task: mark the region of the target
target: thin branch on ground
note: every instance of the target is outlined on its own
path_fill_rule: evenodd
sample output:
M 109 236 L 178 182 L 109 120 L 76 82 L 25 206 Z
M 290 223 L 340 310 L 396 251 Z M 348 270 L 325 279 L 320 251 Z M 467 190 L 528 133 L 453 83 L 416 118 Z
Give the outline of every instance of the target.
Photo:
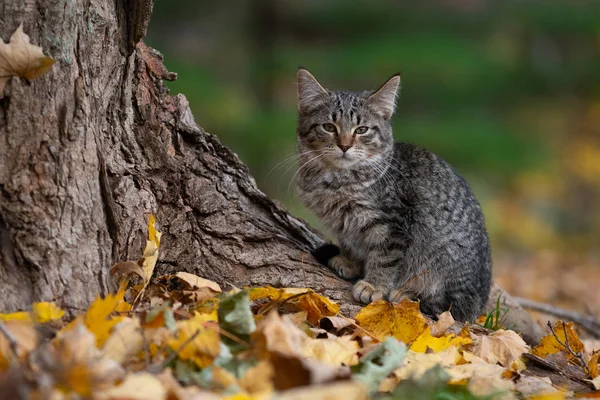
M 562 342 L 555 331 L 550 321 L 548 321 L 548 325 L 557 342 L 566 349 L 573 358 L 579 361 L 580 365 L 586 374 L 589 375 L 590 373 L 590 369 L 588 365 L 582 352 L 575 352 L 570 345 L 567 332 L 566 323 L 562 322 L 563 329 L 566 341 Z
M 579 325 L 589 333 L 593 335 L 596 338 L 600 338 L 600 322 L 594 317 L 590 315 L 586 315 L 573 311 L 564 309 L 547 304 L 513 296 L 514 299 L 521 307 L 537 311 L 563 319 L 571 321 Z

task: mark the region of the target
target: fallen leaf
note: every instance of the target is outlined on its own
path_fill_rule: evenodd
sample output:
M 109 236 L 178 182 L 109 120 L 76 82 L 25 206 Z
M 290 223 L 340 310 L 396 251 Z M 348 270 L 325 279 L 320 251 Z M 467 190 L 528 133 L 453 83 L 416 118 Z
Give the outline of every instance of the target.
M 544 358 L 549 355 L 557 353 L 565 350 L 565 347 L 558 342 L 557 337 L 564 344 L 568 340 L 569 345 L 574 352 L 577 353 L 583 351 L 584 347 L 573 327 L 573 322 L 569 322 L 565 323 L 561 321 L 557 321 L 554 328 L 556 335 L 551 334 L 543 337 L 538 345 L 532 349 L 531 353 L 537 356 Z M 567 359 L 572 360 L 573 356 L 568 352 L 566 352 Z M 565 337 L 565 331 L 567 335 Z
M 364 356 L 359 360 L 359 364 L 351 368 L 353 375 L 353 379 L 366 385 L 370 394 L 375 393 L 384 379 L 402 363 L 406 353 L 406 348 L 404 345 L 393 338 L 389 337 L 375 349 Z
M 144 283 L 147 285 L 151 278 L 158 258 L 158 251 L 160 244 L 162 233 L 156 230 L 155 225 L 155 218 L 153 214 L 150 213 L 148 225 L 148 239 L 143 253 L 142 268 L 144 275 Z
M 72 329 L 64 330 L 58 333 L 56 338 L 42 349 L 33 353 L 32 362 L 37 373 L 49 376 L 52 381 L 56 382 L 56 387 L 67 392 L 71 391 L 83 396 L 89 396 L 97 391 L 112 387 L 116 381 L 123 377 L 124 371 L 116 361 L 105 358 L 100 350 L 96 349 L 96 337 L 81 323 L 77 323 Z
M 149 373 L 143 372 L 136 374 L 131 374 L 127 375 L 124 381 L 120 385 L 94 392 L 94 399 L 103 400 L 162 400 L 166 399 L 167 391 L 157 377 Z
M 406 355 L 401 366 L 397 369 L 393 371 L 392 375 L 393 383 L 392 388 L 396 386 L 399 382 L 410 379 L 419 379 L 428 371 L 436 366 L 449 367 L 455 366 L 457 362 L 461 357 L 456 347 L 451 347 L 439 353 L 419 353 L 409 350 Z
M 51 321 L 61 319 L 64 315 L 66 313 L 52 302 L 39 302 L 33 304 L 33 309 L 31 312 L 23 311 L 5 314 L 0 314 L 0 321 L 29 321 L 37 323 L 46 323 Z
M 10 320 L 3 323 L 5 328 L 15 340 L 16 350 L 17 354 L 15 354 L 10 342 L 5 334 L 0 333 L 0 371 L 5 371 L 8 367 L 19 359 L 23 359 L 27 354 L 37 346 L 38 342 L 38 334 L 31 321 L 15 320 Z
M 135 318 L 127 318 L 122 320 L 114 326 L 110 336 L 105 343 L 103 347 L 103 352 L 105 356 L 122 364 L 134 357 L 136 354 L 142 350 L 143 340 L 139 319 Z
M 113 316 L 113 313 L 118 310 L 119 303 L 124 303 L 125 284 L 122 284 L 119 290 L 116 294 L 109 294 L 104 299 L 98 298 L 92 303 L 83 317 L 83 321 L 88 329 L 96 336 L 96 345 L 101 348 L 108 338 L 113 327 L 122 320 L 122 316 Z M 77 324 L 81 318 L 79 317 L 70 324 Z
M 446 311 L 439 315 L 438 320 L 434 322 L 431 326 L 431 335 L 434 337 L 439 337 L 444 335 L 449 328 L 455 324 L 455 321 L 450 311 Z
M 383 300 L 373 302 L 361 309 L 355 318 L 357 324 L 375 336 L 379 341 L 383 341 L 388 336 L 392 336 L 401 341 L 408 344 L 415 340 L 426 328 L 426 322 L 419 309 L 419 303 L 406 299 L 395 305 Z
M 548 395 L 557 393 L 561 393 L 562 397 L 560 398 L 564 398 L 564 393 L 554 387 L 552 382 L 549 377 L 527 376 L 521 376 L 515 385 L 515 389 L 519 392 L 524 396 L 533 396 Z
M 341 330 L 353 324 L 355 320 L 348 318 L 336 316 L 330 316 L 322 319 L 319 324 L 320 328 L 330 332 L 336 332 Z
M 24 33 L 22 23 L 11 36 L 8 43 L 4 43 L 0 38 L 0 98 L 3 97 L 4 86 L 10 77 L 17 76 L 29 79 L 35 79 L 45 74 L 56 61 L 51 58 L 44 55 L 41 47 L 31 44 L 29 36 Z
M 229 296 L 220 302 L 218 309 L 218 315 L 219 325 L 222 330 L 239 339 L 244 342 L 248 342 L 250 333 L 256 331 L 256 326 L 253 315 L 250 308 L 250 302 L 248 292 L 242 291 Z M 225 336 L 222 341 L 231 346 L 240 347 L 240 340 L 236 341 L 229 337 Z
M 471 353 L 490 364 L 500 363 L 503 367 L 510 367 L 523 353 L 528 351 L 529 347 L 517 333 L 513 331 L 508 331 L 500 329 L 487 335 L 476 335 L 476 343 L 471 350 Z
M 346 382 L 339 382 L 323 385 L 299 388 L 286 391 L 278 394 L 277 399 L 280 400 L 304 400 L 308 399 L 313 400 L 367 400 L 369 397 L 365 386 L 356 382 L 348 381 Z
M 251 338 L 251 347 L 254 353 L 260 358 L 268 357 L 269 353 L 276 352 L 289 356 L 301 356 L 302 348 L 308 336 L 293 323 L 287 315 L 281 316 L 275 311 L 272 311 L 262 320 L 258 324 L 256 331 Z
M 324 339 L 310 339 L 303 344 L 302 352 L 305 357 L 312 358 L 329 365 L 336 366 L 345 365 L 352 366 L 358 364 L 358 357 L 357 353 L 359 348 L 358 342 L 352 340 L 351 336 L 343 336 L 341 337 L 335 337 Z
M 261 361 L 253 367 L 249 368 L 239 380 L 238 385 L 245 393 L 258 399 L 266 399 L 270 398 L 274 390 L 274 386 L 272 381 L 274 373 L 272 365 L 269 362 Z
M 214 293 L 221 293 L 222 291 L 220 287 L 216 282 L 196 276 L 196 275 L 185 272 L 179 272 L 174 275 L 188 284 L 190 289 L 194 289 L 207 288 L 211 289 Z
M 193 318 L 183 321 L 177 322 L 177 331 L 176 338 L 169 339 L 168 344 L 170 348 L 178 353 L 178 357 L 183 360 L 192 360 L 199 368 L 204 368 L 212 364 L 213 360 L 220 354 L 220 338 L 217 321 L 214 315 L 210 314 L 196 314 Z
M 289 288 L 279 289 L 268 286 L 267 287 L 253 288 L 248 289 L 250 300 L 255 301 L 261 299 L 267 298 L 278 304 L 286 303 L 294 306 L 301 310 L 307 311 L 308 314 L 307 319 L 311 324 L 317 326 L 323 317 L 336 315 L 339 311 L 339 305 L 319 294 L 315 293 L 312 289 L 302 288 Z
M 592 353 L 590 357 L 589 358 L 588 363 L 590 371 L 590 376 L 592 379 L 597 377 L 600 375 L 599 371 L 599 367 L 600 351 L 595 351 L 597 352 Z
M 414 340 L 410 346 L 410 350 L 417 352 L 426 352 L 428 349 L 437 352 L 441 351 L 451 346 L 456 346 L 458 347 L 473 343 L 470 337 L 457 336 L 453 334 L 439 337 L 435 337 L 431 334 L 429 325 L 419 337 Z

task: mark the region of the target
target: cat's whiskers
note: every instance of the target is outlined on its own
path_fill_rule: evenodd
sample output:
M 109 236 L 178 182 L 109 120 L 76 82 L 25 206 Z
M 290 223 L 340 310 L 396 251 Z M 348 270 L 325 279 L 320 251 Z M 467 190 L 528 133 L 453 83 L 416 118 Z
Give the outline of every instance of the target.
M 288 185 L 287 191 L 288 195 L 292 184 L 298 175 L 302 170 L 304 168 L 315 161 L 325 156 L 331 155 L 334 153 L 328 150 L 325 150 L 320 154 L 310 159 L 302 164 L 294 174 L 291 179 Z
M 289 168 L 288 164 L 292 164 L 304 155 L 318 152 L 314 150 L 308 150 L 300 153 L 294 152 L 296 153 L 289 154 L 281 161 L 274 166 L 265 177 L 265 183 L 272 173 L 279 168 L 282 168 L 288 166 L 288 169 L 285 170 L 284 173 L 285 174 Z

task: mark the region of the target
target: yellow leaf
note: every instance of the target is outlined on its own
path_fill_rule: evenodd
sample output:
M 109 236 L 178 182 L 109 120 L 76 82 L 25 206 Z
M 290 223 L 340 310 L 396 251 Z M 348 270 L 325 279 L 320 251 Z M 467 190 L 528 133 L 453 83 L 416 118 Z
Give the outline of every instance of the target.
M 427 327 L 419 337 L 411 344 L 410 349 L 416 352 L 426 352 L 428 348 L 436 352 L 441 351 L 451 346 L 457 346 L 457 347 L 472 343 L 472 340 L 468 337 L 455 336 L 454 333 L 446 336 L 438 337 L 431 336 L 430 327 Z
M 271 397 L 274 390 L 273 381 L 272 381 L 274 373 L 273 368 L 269 362 L 261 361 L 253 367 L 249 368 L 239 380 L 239 385 L 242 390 L 258 399 L 267 399 Z
M 342 337 L 332 337 L 324 339 L 309 339 L 303 346 L 302 351 L 304 356 L 315 359 L 323 363 L 337 367 L 343 364 L 350 366 L 358 364 L 358 357 L 357 353 L 359 349 L 358 342 L 351 339 L 351 336 L 344 336 Z
M 159 378 L 147 372 L 143 372 L 132 375 L 128 375 L 120 385 L 100 391 L 94 392 L 94 399 L 103 400 L 164 400 L 167 396 L 167 391 L 163 386 Z
M 58 387 L 65 391 L 71 391 L 86 397 L 97 391 L 113 386 L 115 382 L 123 376 L 124 372 L 118 363 L 113 360 L 104 358 L 102 352 L 97 349 L 95 344 L 96 338 L 83 324 L 79 323 L 71 329 L 59 332 L 57 336 L 45 350 L 43 357 L 45 368 L 51 374 Z
M 33 312 L 27 312 L 24 311 L 6 314 L 0 314 L 0 321 L 30 321 L 38 323 L 46 323 L 50 321 L 59 319 L 63 317 L 65 313 L 53 303 L 46 302 L 33 303 Z
M 172 350 L 177 352 L 180 359 L 194 361 L 201 369 L 211 365 L 213 360 L 220 354 L 220 337 L 218 327 L 214 314 L 196 314 L 193 318 L 183 321 L 177 322 L 177 336 L 168 341 L 168 345 Z
M 567 399 L 567 394 L 563 392 L 560 391 L 556 391 L 551 393 L 538 395 L 534 395 L 526 398 L 528 399 L 526 400 L 563 400 Z
M 41 302 L 33 304 L 33 311 L 35 318 L 36 322 L 41 323 L 45 323 L 54 320 L 60 319 L 64 316 L 65 312 L 53 303 L 49 302 Z
M 190 273 L 184 272 L 179 272 L 174 275 L 185 282 L 189 285 L 189 289 L 193 289 L 208 288 L 217 293 L 222 292 L 221 288 L 216 282 L 206 279 L 200 277 Z
M 410 343 L 420 336 L 425 329 L 426 325 L 425 319 L 420 312 L 419 307 L 419 303 L 406 299 L 399 303 L 393 305 L 384 300 L 380 300 L 372 303 L 360 310 L 355 319 L 359 326 L 365 329 L 376 337 L 379 341 L 383 341 L 387 336 L 392 336 L 405 343 Z
M 162 233 L 156 230 L 155 225 L 155 219 L 154 215 L 150 214 L 148 226 L 148 238 L 147 242 L 146 247 L 143 254 L 143 260 L 142 269 L 144 272 L 145 279 L 144 280 L 146 284 L 150 281 L 158 258 L 158 250 L 160 245 L 160 241 Z
M 568 338 L 569 345 L 575 353 L 581 352 L 584 348 L 583 344 L 576 333 L 573 328 L 573 322 L 569 322 L 565 323 L 561 321 L 557 321 L 554 328 L 556 334 L 562 343 L 565 343 L 566 337 Z M 558 342 L 556 337 L 552 334 L 550 334 L 542 338 L 539 344 L 532 349 L 531 353 L 537 356 L 544 358 L 548 355 L 557 353 L 565 350 L 565 347 Z M 567 359 L 572 360 L 573 356 L 568 352 L 566 352 Z M 567 335 L 565 338 L 565 332 L 566 331 Z
M 597 352 L 592 353 L 588 362 L 589 367 L 590 371 L 590 376 L 592 379 L 597 377 L 600 375 L 599 370 L 599 365 L 598 365 L 600 357 L 600 351 L 595 351 Z
M 278 302 L 284 302 L 295 305 L 301 310 L 307 311 L 307 321 L 316 326 L 323 317 L 336 315 L 339 311 L 339 305 L 333 302 L 327 298 L 319 294 L 315 293 L 312 289 L 302 288 L 290 288 L 278 289 L 268 286 L 267 287 L 253 288 L 249 289 L 250 301 L 266 298 Z
M 498 363 L 507 368 L 511 366 L 523 353 L 528 351 L 529 347 L 517 333 L 511 330 L 507 331 L 500 329 L 488 335 L 476 335 L 476 343 L 471 350 L 472 354 L 480 358 L 490 364 L 494 364 Z
M 96 337 L 96 344 L 98 347 L 102 347 L 108 338 L 113 327 L 123 319 L 119 316 L 111 316 L 118 308 L 119 304 L 125 303 L 124 296 L 126 285 L 122 284 L 117 294 L 108 294 L 104 299 L 98 298 L 91 304 L 83 319 L 86 326 Z
M 21 23 L 11 37 L 8 44 L 4 43 L 0 38 L 0 98 L 3 98 L 3 90 L 6 83 L 10 77 L 17 76 L 29 79 L 34 79 L 41 76 L 47 72 L 55 62 L 52 58 L 45 56 L 41 47 L 31 44 L 29 36 L 24 33 Z
M 444 367 L 450 367 L 455 365 L 460 356 L 455 346 L 438 353 L 417 353 L 411 350 L 408 351 L 401 367 L 392 373 L 393 383 L 388 381 L 388 384 L 392 383 L 391 388 L 395 387 L 400 382 L 407 379 L 419 379 L 424 373 L 437 365 Z

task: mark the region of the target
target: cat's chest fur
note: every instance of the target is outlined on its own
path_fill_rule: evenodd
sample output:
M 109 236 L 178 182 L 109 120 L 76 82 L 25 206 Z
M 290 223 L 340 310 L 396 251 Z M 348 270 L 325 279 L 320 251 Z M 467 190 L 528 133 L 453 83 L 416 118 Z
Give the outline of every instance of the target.
M 328 180 L 326 175 L 319 181 L 307 186 L 299 185 L 298 191 L 301 199 L 306 206 L 319 217 L 322 222 L 337 236 L 341 246 L 353 250 L 354 256 L 359 259 L 365 257 L 363 250 L 366 250 L 365 245 L 368 239 L 365 234 L 368 229 L 374 222 L 381 218 L 381 211 L 378 206 L 378 198 L 372 181 L 339 185 Z

